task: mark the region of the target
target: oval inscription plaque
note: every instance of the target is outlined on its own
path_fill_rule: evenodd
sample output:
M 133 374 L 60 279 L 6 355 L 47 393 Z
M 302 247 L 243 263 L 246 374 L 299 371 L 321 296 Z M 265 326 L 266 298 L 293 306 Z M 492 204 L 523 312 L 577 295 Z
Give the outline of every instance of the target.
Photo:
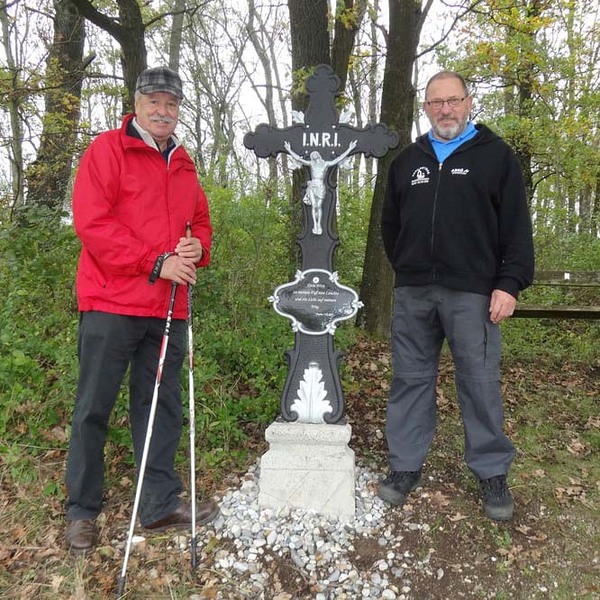
M 295 281 L 277 287 L 273 295 L 269 299 L 277 313 L 291 320 L 293 331 L 299 331 L 311 335 L 334 334 L 338 322 L 353 317 L 362 305 L 355 291 L 338 283 L 338 274 L 322 269 L 309 269 L 304 271 L 297 271 Z

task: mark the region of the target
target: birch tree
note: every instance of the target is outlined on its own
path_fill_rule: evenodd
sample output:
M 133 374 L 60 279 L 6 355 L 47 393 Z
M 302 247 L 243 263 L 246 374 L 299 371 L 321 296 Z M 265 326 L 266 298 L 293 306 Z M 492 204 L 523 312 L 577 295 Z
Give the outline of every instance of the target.
M 8 12 L 8 5 L 4 4 L 0 10 L 0 18 L 2 29 L 2 40 L 6 61 L 6 66 L 3 70 L 2 77 L 2 94 L 6 98 L 5 102 L 9 116 L 10 128 L 10 133 L 7 144 L 10 167 L 10 186 L 12 194 L 9 204 L 12 209 L 22 207 L 24 202 L 23 148 L 22 144 L 23 136 L 23 127 L 20 113 L 23 100 L 22 92 L 24 85 L 22 74 L 15 58 L 11 41 L 13 32 L 15 28 L 15 21 Z M 6 138 L 6 134 L 2 137 Z

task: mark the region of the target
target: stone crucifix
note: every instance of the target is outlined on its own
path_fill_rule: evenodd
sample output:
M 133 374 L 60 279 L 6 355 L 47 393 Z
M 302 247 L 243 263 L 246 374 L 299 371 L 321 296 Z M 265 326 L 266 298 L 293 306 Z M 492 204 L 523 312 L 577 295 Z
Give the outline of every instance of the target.
M 263 124 L 245 135 L 243 144 L 261 158 L 273 157 L 280 153 L 289 154 L 293 168 L 308 167 L 309 175 L 304 186 L 304 230 L 297 240 L 301 250 L 302 268 L 297 271 L 295 280 L 278 287 L 270 299 L 276 311 L 291 320 L 295 336 L 295 348 L 287 351 L 288 373 L 281 399 L 280 419 L 293 422 L 336 424 L 344 422 L 344 403 L 339 374 L 340 353 L 333 349 L 333 335 L 338 322 L 353 317 L 361 305 L 355 292 L 350 288 L 339 284 L 337 273 L 333 272 L 333 253 L 340 240 L 332 230 L 337 194 L 335 172 L 353 154 L 362 153 L 369 157 L 381 157 L 398 144 L 398 136 L 383 124 L 370 124 L 363 128 L 352 127 L 345 117 L 340 117 L 335 106 L 335 98 L 339 91 L 340 80 L 329 65 L 318 65 L 305 84 L 309 99 L 306 114 L 294 113 L 294 124 L 286 129 Z

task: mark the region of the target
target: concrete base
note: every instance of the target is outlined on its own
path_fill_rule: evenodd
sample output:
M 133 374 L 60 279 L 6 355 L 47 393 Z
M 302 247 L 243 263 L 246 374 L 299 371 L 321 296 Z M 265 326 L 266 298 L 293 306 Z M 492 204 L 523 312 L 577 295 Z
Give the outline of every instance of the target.
M 267 508 L 293 508 L 311 509 L 320 514 L 351 517 L 355 514 L 355 454 L 348 446 L 351 434 L 351 425 L 340 425 L 275 422 L 266 429 L 265 438 L 271 447 L 260 459 L 259 506 Z

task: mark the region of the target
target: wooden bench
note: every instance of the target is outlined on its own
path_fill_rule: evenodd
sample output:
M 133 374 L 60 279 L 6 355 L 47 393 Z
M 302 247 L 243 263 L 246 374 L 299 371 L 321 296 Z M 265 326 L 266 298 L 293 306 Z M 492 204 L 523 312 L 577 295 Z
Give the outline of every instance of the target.
M 586 304 L 581 304 L 578 298 L 574 304 L 543 304 L 527 303 L 528 290 L 522 293 L 522 299 L 517 305 L 513 318 L 558 318 L 581 319 L 600 319 L 600 271 L 537 271 L 535 275 L 533 285 L 528 289 L 535 292 L 535 288 L 549 287 L 567 292 L 578 292 L 577 296 L 586 296 Z

